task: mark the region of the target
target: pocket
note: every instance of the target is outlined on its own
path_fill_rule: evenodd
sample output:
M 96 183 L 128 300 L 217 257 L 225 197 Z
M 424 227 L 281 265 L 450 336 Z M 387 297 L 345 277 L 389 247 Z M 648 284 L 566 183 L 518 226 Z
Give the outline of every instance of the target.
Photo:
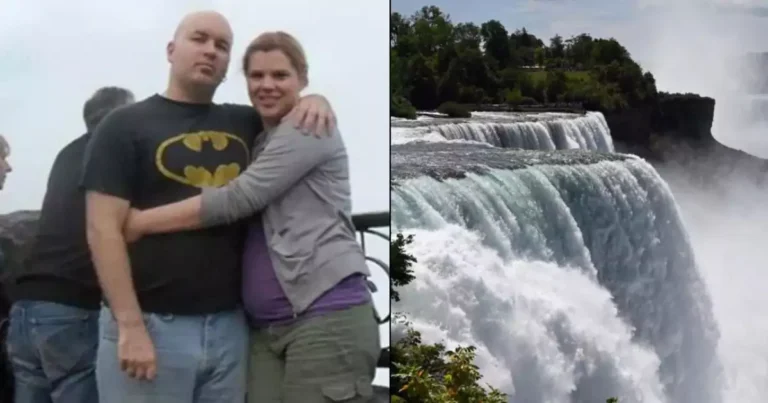
M 59 317 L 49 316 L 41 318 L 29 318 L 29 324 L 30 338 L 37 351 L 44 366 L 53 374 L 65 374 L 93 367 L 98 346 L 98 327 L 95 314 L 72 315 Z
M 373 395 L 373 390 L 372 383 L 369 379 L 361 378 L 357 380 L 339 381 L 323 385 L 321 388 L 324 397 L 333 402 L 368 402 Z
M 41 326 L 70 325 L 75 325 L 90 321 L 91 320 L 95 320 L 95 314 L 67 314 L 63 316 L 51 316 L 30 318 L 31 325 L 36 326 Z
M 18 318 L 26 318 L 27 322 L 32 326 L 77 324 L 83 322 L 96 319 L 99 311 L 90 311 L 75 307 L 53 302 L 48 302 L 36 301 L 21 307 L 14 305 L 14 308 L 20 309 Z M 23 314 L 20 313 L 23 309 Z

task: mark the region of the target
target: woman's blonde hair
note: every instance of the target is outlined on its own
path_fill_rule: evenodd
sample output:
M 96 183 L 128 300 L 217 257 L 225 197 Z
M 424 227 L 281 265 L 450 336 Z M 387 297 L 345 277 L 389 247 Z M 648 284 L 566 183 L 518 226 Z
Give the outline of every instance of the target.
M 261 51 L 266 52 L 277 50 L 283 52 L 290 62 L 293 67 L 297 71 L 299 78 L 304 85 L 308 85 L 308 65 L 303 48 L 296 38 L 286 32 L 280 31 L 266 32 L 261 34 L 252 41 L 247 48 L 243 57 L 243 70 L 246 75 L 249 68 L 249 61 L 250 57 L 253 53 Z

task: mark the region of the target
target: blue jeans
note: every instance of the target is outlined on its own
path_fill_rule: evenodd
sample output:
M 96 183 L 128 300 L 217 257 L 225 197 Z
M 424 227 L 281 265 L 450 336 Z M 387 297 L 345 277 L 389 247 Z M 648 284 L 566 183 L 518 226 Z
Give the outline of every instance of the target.
M 248 341 L 249 330 L 244 314 L 240 310 L 200 316 L 186 316 L 155 314 L 144 314 L 144 321 L 155 348 L 157 360 L 157 375 L 152 381 L 136 380 L 121 370 L 117 355 L 117 345 L 118 331 L 116 322 L 110 310 L 103 308 L 100 317 L 100 340 L 96 364 L 96 375 L 101 403 L 228 403 L 245 402 Z
M 10 325 L 7 338 L 7 349 L 15 380 L 15 401 L 21 403 L 97 403 L 98 399 L 95 377 L 95 360 L 98 343 L 98 310 L 88 310 L 52 302 L 23 300 L 14 303 L 10 311 Z

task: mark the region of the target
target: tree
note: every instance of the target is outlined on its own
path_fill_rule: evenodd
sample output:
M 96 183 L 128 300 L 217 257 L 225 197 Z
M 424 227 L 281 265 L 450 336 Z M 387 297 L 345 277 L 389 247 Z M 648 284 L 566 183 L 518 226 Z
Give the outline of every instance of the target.
M 508 32 L 500 22 L 496 20 L 491 20 L 481 25 L 481 32 L 485 47 L 485 55 L 492 60 L 493 60 L 497 69 L 502 69 L 508 66 L 511 54 L 508 36 Z
M 562 36 L 556 35 L 550 39 L 550 57 L 556 59 L 561 59 L 565 58 L 565 47 Z
M 418 261 L 413 255 L 406 253 L 405 248 L 413 242 L 413 235 L 405 236 L 399 232 L 390 244 L 391 282 L 391 291 L 390 295 L 392 300 L 399 302 L 400 300 L 399 294 L 395 288 L 407 285 L 415 279 L 411 266 Z
M 605 111 L 636 107 L 646 107 L 659 100 L 653 77 L 632 60 L 629 51 L 613 38 L 606 39 L 596 38 L 584 33 L 565 40 L 561 35 L 553 35 L 548 44 L 523 28 L 511 32 L 497 20 L 490 20 L 479 25 L 467 22 L 454 24 L 448 15 L 435 6 L 427 6 L 408 17 L 395 12 L 390 17 L 390 79 L 392 96 L 391 111 L 398 116 L 415 117 L 413 109 L 432 110 L 448 102 L 471 104 L 538 102 L 561 102 L 577 103 L 594 110 Z

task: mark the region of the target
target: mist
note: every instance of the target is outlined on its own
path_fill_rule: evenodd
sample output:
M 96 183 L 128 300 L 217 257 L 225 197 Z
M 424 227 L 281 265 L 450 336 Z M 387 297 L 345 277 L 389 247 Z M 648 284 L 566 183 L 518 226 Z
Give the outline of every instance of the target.
M 689 173 L 698 166 L 669 165 L 656 167 L 672 189 L 691 238 L 697 261 L 712 298 L 714 311 L 721 333 L 718 352 L 725 369 L 725 402 L 752 403 L 765 402 L 768 396 L 768 301 L 766 263 L 768 259 L 768 213 L 766 209 L 766 191 L 748 178 L 746 173 L 736 173 L 720 179 L 706 188 L 688 183 Z M 648 37 L 644 66 L 655 75 L 659 91 L 676 92 L 691 92 L 715 98 L 716 104 L 712 135 L 724 145 L 764 158 L 768 157 L 768 119 L 748 113 L 760 97 L 748 96 L 740 79 L 745 71 L 741 61 L 747 52 L 766 50 L 764 33 L 768 18 L 720 7 L 703 6 L 707 2 L 672 1 L 673 5 L 654 11 L 653 26 L 647 26 L 645 32 Z M 694 164 L 707 164 L 700 160 Z
M 662 7 L 653 7 L 633 35 L 644 37 L 643 48 L 637 49 L 644 67 L 654 73 L 659 91 L 674 92 L 690 92 L 715 98 L 716 104 L 713 132 L 714 137 L 723 144 L 768 159 L 768 120 L 755 118 L 749 113 L 758 97 L 747 95 L 743 76 L 754 73 L 748 70 L 743 60 L 748 52 L 768 51 L 764 41 L 768 24 L 768 16 L 748 12 L 749 1 L 672 0 Z

